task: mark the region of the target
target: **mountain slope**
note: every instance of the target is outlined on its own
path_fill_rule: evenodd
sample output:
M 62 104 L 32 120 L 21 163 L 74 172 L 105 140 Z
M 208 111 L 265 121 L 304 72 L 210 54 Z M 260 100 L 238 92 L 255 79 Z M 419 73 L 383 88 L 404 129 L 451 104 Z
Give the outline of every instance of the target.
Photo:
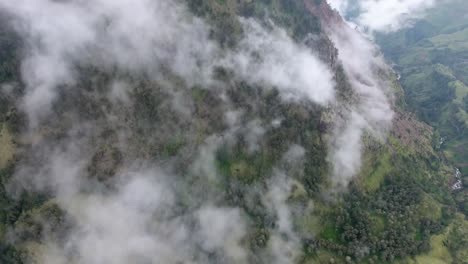
M 26 1 L 0 3 L 2 15 L 11 19 L 0 33 L 2 52 L 0 160 L 1 193 L 0 200 L 0 263 L 364 263 L 445 261 L 459 264 L 466 257 L 466 219 L 459 213 L 451 190 L 452 170 L 432 146 L 433 130 L 404 110 L 402 92 L 394 74 L 366 38 L 347 26 L 325 1 L 244 0 L 154 1 L 120 1 L 60 2 L 42 0 L 36 4 Z

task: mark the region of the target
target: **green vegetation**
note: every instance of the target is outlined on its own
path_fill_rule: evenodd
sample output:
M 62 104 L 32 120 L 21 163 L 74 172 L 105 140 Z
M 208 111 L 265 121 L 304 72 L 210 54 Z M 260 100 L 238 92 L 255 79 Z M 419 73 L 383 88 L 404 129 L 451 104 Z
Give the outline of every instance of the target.
M 402 145 L 400 141 L 409 140 L 400 134 L 401 123 L 410 122 L 405 118 L 398 118 L 395 130 L 385 146 L 368 148 L 360 178 L 353 182 L 348 193 L 343 196 L 339 203 L 326 210 L 320 205 L 304 223 L 305 228 L 320 234 L 317 240 L 309 243 L 310 263 L 321 260 L 323 250 L 338 253 L 331 256 L 336 260 L 345 260 L 345 255 L 360 263 L 377 263 L 396 262 L 407 263 L 411 257 L 417 255 L 417 261 L 442 260 L 450 264 L 451 250 L 439 241 L 451 238 L 442 234 L 453 220 L 456 207 L 447 183 L 450 177 L 446 172 L 443 162 L 433 162 L 438 156 L 429 148 L 414 148 L 415 141 Z M 430 143 L 430 134 L 421 129 L 421 133 L 413 136 L 412 140 Z M 321 218 L 321 225 L 313 224 L 315 216 Z M 411 127 L 425 127 L 412 120 Z M 461 223 L 467 222 L 461 218 Z
M 4 169 L 14 157 L 15 148 L 12 135 L 8 129 L 5 125 L 0 125 L 0 169 Z
M 466 187 L 468 172 L 468 117 L 467 113 L 468 89 L 468 18 L 466 14 L 468 10 L 468 2 L 459 0 L 439 4 L 423 19 L 417 22 L 413 27 L 404 29 L 394 33 L 376 36 L 378 41 L 386 57 L 395 63 L 395 67 L 401 76 L 401 81 L 405 94 L 406 108 L 414 112 L 424 121 L 432 125 L 435 129 L 433 144 L 437 150 L 441 150 L 448 161 L 460 169 L 463 177 L 462 181 Z M 430 238 L 430 251 L 413 258 L 402 259 L 401 263 L 466 263 L 468 251 L 466 241 L 460 240 L 460 236 L 465 236 L 464 228 L 468 222 L 465 218 L 468 212 L 467 191 L 465 189 L 455 191 L 453 196 L 460 209 L 465 215 L 457 215 L 451 224 L 445 227 L 444 232 Z M 440 211 L 440 205 L 436 205 L 433 200 L 424 199 L 421 205 L 425 204 L 426 209 L 422 208 L 421 214 L 432 215 L 438 215 Z M 442 167 L 438 170 L 447 177 L 440 184 L 448 183 L 453 185 L 455 172 L 450 168 Z M 425 190 L 440 202 L 446 195 L 436 191 L 435 185 Z M 431 182 L 425 182 L 423 186 Z
M 263 193 L 277 170 L 285 171 L 292 183 L 285 203 L 290 207 L 298 242 L 303 250 L 299 263 L 466 263 L 468 244 L 467 200 L 463 192 L 455 193 L 450 189 L 454 172 L 445 160 L 446 156 L 466 172 L 467 153 L 467 123 L 468 87 L 461 61 L 450 64 L 465 48 L 467 32 L 459 20 L 451 19 L 451 26 L 441 27 L 449 22 L 435 11 L 430 21 L 417 23 L 416 30 L 380 37 L 387 40 L 385 48 L 398 64 L 402 77 L 404 96 L 396 79 L 388 76 L 399 98 L 394 126 L 385 142 L 380 142 L 365 136 L 363 166 L 347 190 L 335 192 L 329 189 L 330 163 L 328 159 L 328 139 L 334 128 L 330 109 L 309 103 L 283 101 L 277 90 L 251 86 L 234 78 L 228 69 L 217 68 L 213 74 L 226 91 L 222 99 L 213 88 L 191 87 L 168 73 L 167 82 L 176 83 L 192 113 L 188 117 L 175 110 L 166 98 L 173 98 L 158 82 L 139 76 L 128 76 L 124 73 L 93 69 L 79 69 L 81 86 L 61 94 L 54 105 L 53 116 L 41 130 L 44 138 L 58 144 L 67 139 L 66 131 L 73 125 L 71 114 L 98 127 L 92 137 L 92 150 L 86 166 L 86 175 L 104 185 L 97 187 L 113 192 L 107 185 L 125 164 L 125 160 L 144 160 L 157 165 L 171 163 L 177 176 L 174 182 L 190 185 L 189 191 L 217 191 L 216 205 L 240 208 L 247 219 L 246 234 L 242 241 L 252 255 L 261 255 L 269 245 L 278 217 L 265 208 Z M 7 187 L 18 165 L 17 160 L 26 156 L 29 145 L 19 139 L 17 131 L 21 129 L 22 114 L 15 111 L 15 102 L 9 97 L 0 97 L 0 263 L 22 263 L 31 252 L 41 254 L 44 236 L 59 241 L 70 230 L 67 216 L 47 193 L 24 192 L 14 199 L 7 193 Z M 317 45 L 322 57 L 333 60 L 340 103 L 346 103 L 353 95 L 341 66 L 332 58 L 336 55 L 332 44 L 322 34 L 319 19 L 309 13 L 301 0 L 187 0 L 191 10 L 208 21 L 213 27 L 212 37 L 224 47 L 234 46 L 242 32 L 237 15 L 260 19 L 270 18 L 300 42 L 309 33 L 321 35 Z M 225 141 L 213 143 L 214 174 L 220 179 L 206 180 L 189 167 L 199 158 L 197 152 L 213 135 Z M 128 96 L 135 104 L 128 106 L 113 105 L 105 95 L 115 77 L 129 82 L 132 88 Z M 0 58 L 9 57 L 7 65 L 0 60 L 0 81 L 5 82 L 18 77 L 17 54 L 0 50 Z M 168 217 L 185 218 L 186 209 L 196 210 L 187 193 L 178 193 L 182 201 Z M 237 120 L 242 128 L 232 128 L 223 122 L 226 111 L 243 110 L 243 115 Z M 243 129 L 254 121 L 267 128 L 260 138 L 252 140 Z M 303 153 L 287 162 L 287 152 L 295 145 L 303 147 Z M 407 107 L 436 127 L 436 132 L 406 112 Z M 7 243 L 5 237 L 10 229 L 18 236 L 12 245 Z M 439 134 L 448 139 L 442 146 L 445 156 L 438 151 Z M 0 47 L 10 47 L 8 42 L 0 28 Z M 319 4 L 324 0 L 314 0 L 309 3 Z M 113 115 L 112 122 L 107 119 L 106 114 Z M 449 12 L 445 7 L 437 12 Z M 272 125 L 277 117 L 282 120 Z M 250 263 L 261 263 L 255 259 Z
M 468 175 L 468 116 L 465 102 L 468 91 L 468 19 L 465 15 L 468 11 L 468 2 L 460 0 L 455 0 L 446 3 L 442 3 L 429 12 L 427 16 L 412 27 L 390 34 L 377 36 L 377 39 L 385 55 L 394 62 L 397 70 L 401 75 L 401 79 L 409 109 L 415 112 L 425 121 L 434 126 L 442 138 L 443 143 L 441 147 L 445 152 L 446 156 L 461 170 L 464 175 Z

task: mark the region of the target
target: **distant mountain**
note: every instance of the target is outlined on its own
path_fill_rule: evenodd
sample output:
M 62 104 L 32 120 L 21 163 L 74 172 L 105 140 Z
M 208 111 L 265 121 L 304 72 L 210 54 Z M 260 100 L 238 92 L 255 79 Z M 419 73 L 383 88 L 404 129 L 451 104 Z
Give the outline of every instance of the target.
M 395 67 L 400 74 L 409 109 L 417 113 L 422 119 L 436 128 L 436 132 L 440 137 L 438 147 L 444 150 L 446 155 L 461 171 L 464 175 L 468 175 L 468 48 L 468 3 L 464 1 L 449 1 L 446 3 L 442 3 L 431 9 L 423 19 L 419 20 L 411 27 L 391 34 L 379 35 L 377 41 L 381 47 L 386 57 L 395 63 Z

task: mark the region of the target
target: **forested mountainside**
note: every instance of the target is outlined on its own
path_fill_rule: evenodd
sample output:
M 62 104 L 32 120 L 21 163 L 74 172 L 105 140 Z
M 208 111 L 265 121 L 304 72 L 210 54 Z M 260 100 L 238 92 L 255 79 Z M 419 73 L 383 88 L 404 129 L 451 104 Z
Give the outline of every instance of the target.
M 412 263 L 467 263 L 468 229 L 466 201 L 453 190 L 454 169 L 439 152 L 437 132 L 408 112 L 407 100 L 395 74 L 372 43 L 345 23 L 336 11 L 322 0 L 170 0 L 16 1 L 0 0 L 0 238 L 0 263 Z

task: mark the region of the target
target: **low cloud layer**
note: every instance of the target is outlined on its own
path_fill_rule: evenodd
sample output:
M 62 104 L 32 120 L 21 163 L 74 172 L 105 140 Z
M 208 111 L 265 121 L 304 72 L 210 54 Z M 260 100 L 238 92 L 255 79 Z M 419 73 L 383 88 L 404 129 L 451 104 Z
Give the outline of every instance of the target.
M 45 0 L 33 1 L 21 0 L 16 2 L 0 1 L 0 8 L 11 14 L 14 18 L 13 24 L 26 41 L 26 51 L 22 66 L 22 75 L 28 89 L 23 104 L 32 125 L 36 124 L 49 113 L 51 104 L 56 97 L 59 89 L 75 84 L 77 67 L 94 66 L 108 68 L 118 67 L 122 71 L 133 73 L 145 73 L 153 78 L 163 79 L 167 77 L 162 74 L 167 66 L 175 74 L 183 78 L 190 85 L 198 84 L 211 85 L 213 67 L 227 64 L 233 68 L 239 76 L 255 83 L 277 88 L 282 91 L 286 99 L 295 99 L 305 97 L 315 102 L 325 104 L 333 99 L 332 73 L 308 49 L 296 43 L 282 30 L 274 27 L 268 30 L 252 20 L 242 20 L 245 35 L 238 49 L 228 54 L 223 54 L 216 42 L 209 38 L 210 27 L 200 19 L 193 16 L 177 1 L 160 0 L 156 1 L 142 0 L 134 1 L 124 0 L 55 1 Z M 254 69 L 257 74 L 251 74 Z
M 227 65 L 232 67 L 238 71 L 239 76 L 254 83 L 267 85 L 278 88 L 282 93 L 286 100 L 297 100 L 304 99 L 324 105 L 334 100 L 334 85 L 332 73 L 307 47 L 300 44 L 295 44 L 291 38 L 285 31 L 272 25 L 272 29 L 268 30 L 253 20 L 246 20 L 242 19 L 241 22 L 246 33 L 245 38 L 241 40 L 239 50 L 227 57 Z
M 358 14 L 350 14 L 353 16 L 352 21 L 358 25 L 364 30 L 372 32 L 391 32 L 410 25 L 413 20 L 423 16 L 428 9 L 433 7 L 437 2 L 437 0 L 328 0 L 331 6 L 339 11 L 342 15 L 348 15 L 350 10 L 352 10 Z
M 40 118 L 48 114 L 52 102 L 56 97 L 59 89 L 76 82 L 76 67 L 93 65 L 106 68 L 118 66 L 121 70 L 146 74 L 153 76 L 161 72 L 163 67 L 169 66 L 171 70 L 189 80 L 207 79 L 202 69 L 210 69 L 203 64 L 214 55 L 214 43 L 208 40 L 209 29 L 201 20 L 189 15 L 185 9 L 175 2 L 162 0 L 155 1 L 141 0 L 136 1 L 122 0 L 53 1 L 47 0 L 31 1 L 22 0 L 18 1 L 0 1 L 0 8 L 11 14 L 14 18 L 13 24 L 26 41 L 25 59 L 22 63 L 22 75 L 28 89 L 23 106 L 33 124 L 38 123 Z
M 381 140 L 385 138 L 385 134 L 391 126 L 393 117 L 393 111 L 391 107 L 391 92 L 390 83 L 381 76 L 388 69 L 381 54 L 373 43 L 357 31 L 346 26 L 339 25 L 330 27 L 330 37 L 339 51 L 339 57 L 349 82 L 357 97 L 354 105 L 346 106 L 342 113 L 344 120 L 338 121 L 331 147 L 331 153 L 330 158 L 334 167 L 334 183 L 341 186 L 347 186 L 352 177 L 358 173 L 361 166 L 361 158 L 364 146 L 363 137 L 367 134 Z
M 216 156 L 219 146 L 235 141 L 237 133 L 243 135 L 250 155 L 261 149 L 261 140 L 272 128 L 281 126 L 281 119 L 275 120 L 271 126 L 259 119 L 243 120 L 249 114 L 246 109 L 233 109 L 227 99 L 223 84 L 212 75 L 220 66 L 230 73 L 233 81 L 245 82 L 252 86 L 278 90 L 282 100 L 289 103 L 311 103 L 329 110 L 337 108 L 336 128 L 331 134 L 329 160 L 333 167 L 332 178 L 335 185 L 345 186 L 359 170 L 363 136 L 368 132 L 379 137 L 385 133 L 392 116 L 385 83 L 380 82 L 377 70 L 383 67 L 383 62 L 371 44 L 354 30 L 344 27 L 331 28 L 329 34 L 339 52 L 339 58 L 355 94 L 355 102 L 342 107 L 336 99 L 334 72 L 305 44 L 294 41 L 285 31 L 272 24 L 262 24 L 252 19 L 238 18 L 243 32 L 235 46 L 228 50 L 222 48 L 210 36 L 211 27 L 205 21 L 192 15 L 179 1 L 165 0 L 82 0 L 56 1 L 0 0 L 0 9 L 13 16 L 12 24 L 23 38 L 25 44 L 21 69 L 26 93 L 20 106 L 29 120 L 28 135 L 38 136 L 28 150 L 28 159 L 20 161 L 11 187 L 12 193 L 23 189 L 49 193 L 66 214 L 73 225 L 60 243 L 44 238 L 45 245 L 39 261 L 43 263 L 233 263 L 253 262 L 247 239 L 249 229 L 254 225 L 242 207 L 219 202 L 224 194 L 218 186 L 222 180 L 217 169 Z M 93 179 L 89 170 L 90 159 L 107 136 L 101 136 L 95 123 L 78 121 L 51 142 L 42 138 L 41 123 L 46 123 L 60 94 L 72 89 L 90 88 L 80 86 L 79 70 L 87 67 L 136 76 L 155 82 L 172 95 L 176 110 L 189 119 L 192 105 L 185 105 L 182 90 L 189 94 L 196 84 L 216 93 L 223 105 L 220 116 L 227 121 L 217 120 L 224 131 L 197 139 L 200 145 L 190 146 L 192 152 L 183 157 L 190 175 L 179 175 L 169 162 L 149 165 L 146 157 L 119 159 L 119 168 L 106 184 Z M 270 229 L 272 235 L 260 256 L 265 263 L 293 263 L 300 254 L 300 236 L 295 232 L 294 211 L 288 200 L 294 181 L 287 173 L 275 169 L 263 186 L 243 186 L 247 197 L 252 193 L 259 196 L 258 205 L 276 217 L 276 225 Z M 106 95 L 113 106 L 131 104 L 131 85 L 122 80 L 113 80 Z M 291 167 L 309 151 L 295 144 L 286 155 Z M 127 141 L 119 138 L 113 144 L 125 152 Z M 111 113 L 104 122 L 115 124 L 120 120 Z M 250 169 L 240 164 L 238 170 Z M 196 137 L 198 132 L 187 130 Z M 120 135 L 128 131 L 116 131 Z
M 306 101 L 325 106 L 334 101 L 334 84 L 332 71 L 306 46 L 295 42 L 285 31 L 273 25 L 264 26 L 253 20 L 238 19 L 244 32 L 237 46 L 226 51 L 210 38 L 210 26 L 199 18 L 195 17 L 178 1 L 166 0 L 87 0 L 81 1 L 21 0 L 14 2 L 0 0 L 0 9 L 13 17 L 12 24 L 25 42 L 21 71 L 25 86 L 25 95 L 20 106 L 28 118 L 28 135 L 41 135 L 40 124 L 46 124 L 59 95 L 73 89 L 87 89 L 80 84 L 79 70 L 88 67 L 139 76 L 164 84 L 169 94 L 175 94 L 169 75 L 182 79 L 180 87 L 188 89 L 198 84 L 207 89 L 218 89 L 219 83 L 213 77 L 213 69 L 222 66 L 233 72 L 235 79 L 268 89 L 278 89 L 283 101 Z M 46 236 L 41 239 L 45 246 L 33 249 L 39 263 L 246 263 L 250 254 L 245 241 L 249 224 L 241 208 L 215 205 L 221 195 L 216 187 L 209 185 L 219 181 L 215 163 L 216 146 L 224 139 L 214 135 L 196 150 L 201 154 L 190 166 L 192 173 L 204 175 L 199 187 L 175 181 L 180 175 L 171 172 L 170 166 L 146 166 L 144 160 L 120 160 L 119 168 L 108 185 L 104 185 L 89 175 L 90 158 L 93 154 L 99 129 L 92 121 L 88 124 L 76 120 L 64 138 L 50 142 L 39 136 L 28 150 L 29 159 L 20 161 L 10 188 L 13 194 L 24 190 L 48 193 L 65 213 L 72 224 L 60 243 Z M 299 240 L 293 233 L 286 203 L 288 187 L 284 178 L 278 187 L 272 182 L 270 194 L 280 193 L 280 197 L 270 197 L 271 201 L 266 201 L 272 212 L 278 214 L 280 227 L 262 258 L 271 263 L 274 253 L 282 258 L 277 263 L 293 262 L 290 252 L 298 250 Z M 260 122 L 254 120 L 241 127 L 236 116 L 230 123 L 227 134 L 237 132 L 246 134 L 251 153 L 258 149 L 257 141 L 266 133 Z M 114 80 L 107 97 L 114 105 L 129 104 L 129 86 L 124 81 Z M 113 123 L 116 118 L 109 115 L 107 122 Z M 119 141 L 117 145 L 125 147 L 126 140 Z M 278 246 L 289 248 L 277 252 Z

